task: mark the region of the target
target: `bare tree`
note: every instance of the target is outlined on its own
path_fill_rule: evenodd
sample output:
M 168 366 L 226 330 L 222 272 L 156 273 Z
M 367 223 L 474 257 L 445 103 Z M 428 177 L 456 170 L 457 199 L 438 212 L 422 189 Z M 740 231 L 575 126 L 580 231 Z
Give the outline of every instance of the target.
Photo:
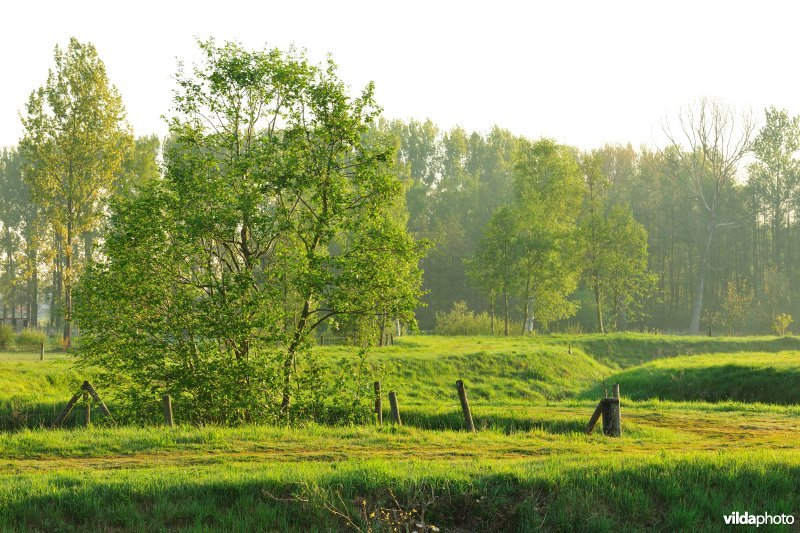
M 665 123 L 664 129 L 669 145 L 662 153 L 669 172 L 698 203 L 705 219 L 706 230 L 705 240 L 701 243 L 696 282 L 693 296 L 690 326 L 690 333 L 699 333 L 705 282 L 708 269 L 709 255 L 717 229 L 734 224 L 720 221 L 719 210 L 723 197 L 730 188 L 742 159 L 749 151 L 755 125 L 752 113 L 737 114 L 732 108 L 718 101 L 703 98 L 696 103 L 682 108 L 676 121 Z

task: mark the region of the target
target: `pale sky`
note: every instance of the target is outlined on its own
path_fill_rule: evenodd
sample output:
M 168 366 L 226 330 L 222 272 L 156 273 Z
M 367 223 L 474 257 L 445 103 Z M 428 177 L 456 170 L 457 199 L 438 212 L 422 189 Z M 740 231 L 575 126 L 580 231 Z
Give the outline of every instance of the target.
M 124 101 L 136 135 L 167 132 L 160 115 L 168 114 L 178 58 L 190 63 L 195 56 L 195 37 L 239 41 L 249 47 L 298 45 L 320 60 L 329 52 L 340 67 L 340 76 L 356 91 L 371 79 L 376 83 L 376 96 L 387 118 L 429 118 L 445 128 L 460 125 L 470 130 L 487 131 L 494 124 L 533 138 L 545 136 L 586 149 L 608 143 L 661 144 L 661 124 L 684 104 L 703 96 L 720 99 L 739 108 L 750 108 L 760 117 L 770 104 L 800 115 L 800 44 L 796 35 L 800 11 L 790 2 L 647 1 L 421 1 L 236 2 L 220 0 L 123 2 L 63 0 L 56 2 L 16 1 L 0 3 L 0 146 L 15 144 L 21 135 L 19 115 L 30 92 L 44 83 L 56 43 L 65 46 L 70 36 L 94 43 Z

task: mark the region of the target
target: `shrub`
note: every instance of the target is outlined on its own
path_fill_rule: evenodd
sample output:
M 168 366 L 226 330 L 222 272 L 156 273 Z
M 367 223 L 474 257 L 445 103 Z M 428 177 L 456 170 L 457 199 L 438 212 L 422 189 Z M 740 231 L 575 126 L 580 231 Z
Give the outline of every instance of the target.
M 14 332 L 12 328 L 8 325 L 4 324 L 0 324 L 0 349 L 5 349 L 9 348 L 13 345 L 14 337 Z
M 783 336 L 787 334 L 788 329 L 793 320 L 791 314 L 781 313 L 773 317 L 772 329 L 775 334 L 779 336 Z
M 487 312 L 479 313 L 475 313 L 469 310 L 465 302 L 460 301 L 454 303 L 452 310 L 446 313 L 436 312 L 436 318 L 435 333 L 441 335 L 486 335 L 491 334 L 491 319 Z M 498 323 L 494 324 L 497 328 Z
M 22 347 L 39 347 L 42 343 L 46 343 L 47 339 L 47 335 L 43 331 L 31 328 L 24 329 L 16 335 L 16 345 Z

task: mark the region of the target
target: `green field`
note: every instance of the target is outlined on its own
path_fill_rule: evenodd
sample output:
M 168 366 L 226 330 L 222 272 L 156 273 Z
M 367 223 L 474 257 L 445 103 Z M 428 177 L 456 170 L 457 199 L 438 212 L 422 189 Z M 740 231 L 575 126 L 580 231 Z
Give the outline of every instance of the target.
M 109 427 L 101 419 L 93 429 L 20 429 L 0 433 L 0 530 L 116 530 L 325 531 L 336 530 L 413 531 L 413 524 L 423 523 L 454 531 L 534 531 L 725 530 L 723 515 L 734 511 L 777 514 L 800 511 L 800 392 L 800 341 L 790 337 L 736 338 L 671 337 L 623 334 L 518 338 L 416 336 L 397 339 L 394 346 L 373 349 L 369 359 L 383 370 L 384 391 L 397 390 L 405 426 L 205 427 Z M 44 425 L 87 376 L 73 369 L 69 360 L 10 360 L 19 354 L 0 354 L 0 416 L 8 427 Z M 582 432 L 603 389 L 616 381 L 622 385 L 623 436 L 618 440 Z M 454 380 L 466 381 L 478 433 L 464 432 Z M 326 347 L 319 350 L 330 359 L 353 354 L 347 347 Z

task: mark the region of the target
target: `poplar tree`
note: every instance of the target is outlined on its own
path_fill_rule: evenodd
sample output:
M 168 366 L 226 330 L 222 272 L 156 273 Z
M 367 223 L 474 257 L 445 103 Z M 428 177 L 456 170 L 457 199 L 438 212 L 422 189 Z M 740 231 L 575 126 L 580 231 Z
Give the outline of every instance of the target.
M 64 344 L 71 344 L 72 292 L 79 270 L 76 260 L 79 239 L 84 238 L 86 259 L 90 259 L 92 252 L 92 235 L 101 221 L 114 180 L 132 140 L 125 118 L 125 112 L 119 92 L 109 81 L 105 67 L 93 45 L 71 38 L 66 49 L 56 46 L 54 56 L 54 67 L 49 71 L 46 83 L 31 93 L 23 116 L 24 136 L 21 144 L 27 163 L 25 178 L 30 185 L 32 200 L 44 210 L 63 254 L 62 280 L 64 299 Z

